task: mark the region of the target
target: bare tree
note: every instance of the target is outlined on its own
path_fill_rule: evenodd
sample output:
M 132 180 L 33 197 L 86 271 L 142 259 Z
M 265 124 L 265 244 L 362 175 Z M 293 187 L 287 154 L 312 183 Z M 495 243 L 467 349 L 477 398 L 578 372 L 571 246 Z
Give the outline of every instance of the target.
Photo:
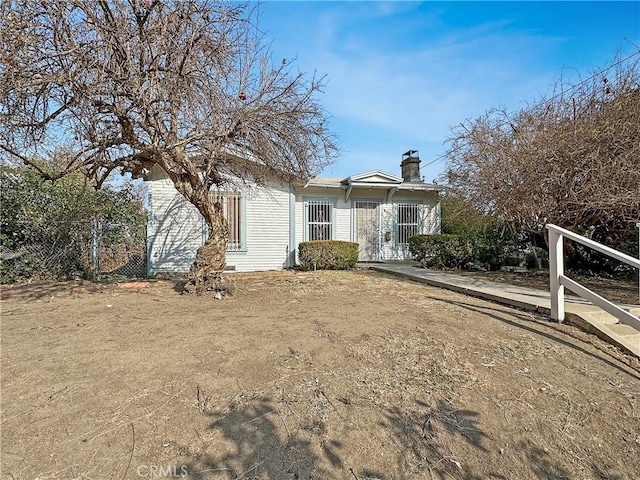
M 530 107 L 514 113 L 503 110 L 491 110 L 483 116 L 454 128 L 449 151 L 447 175 L 449 183 L 476 207 L 499 216 L 518 229 L 542 235 L 545 223 L 554 223 L 572 230 L 587 233 L 598 231 L 601 239 L 614 243 L 633 230 L 633 222 L 640 220 L 640 61 L 639 52 L 625 59 L 616 58 L 610 65 L 571 85 L 559 81 L 553 93 Z
M 199 210 L 209 227 L 209 237 L 198 253 L 190 272 L 190 284 L 198 294 L 208 290 L 225 291 L 221 273 L 224 268 L 228 230 L 221 206 L 210 193 L 210 188 L 241 180 L 262 183 L 271 178 L 288 183 L 317 173 L 336 158 L 336 139 L 327 127 L 327 115 L 316 100 L 323 87 L 323 79 L 296 72 L 288 61 L 273 62 L 256 25 L 257 13 L 247 6 L 214 0 L 41 0 L 9 0 L 0 6 L 2 48 L 0 52 L 0 147 L 6 160 L 21 160 L 52 180 L 76 169 L 84 169 L 99 187 L 114 170 L 138 177 L 154 165 L 163 168 L 179 192 Z M 55 157 L 68 159 L 61 170 L 45 169 L 29 159 Z

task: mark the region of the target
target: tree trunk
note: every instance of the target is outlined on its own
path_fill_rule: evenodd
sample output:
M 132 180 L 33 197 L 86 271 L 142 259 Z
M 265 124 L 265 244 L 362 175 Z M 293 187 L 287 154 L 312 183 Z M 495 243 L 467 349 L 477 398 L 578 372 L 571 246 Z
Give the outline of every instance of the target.
M 187 283 L 184 288 L 185 292 L 201 295 L 211 292 L 218 300 L 227 294 L 232 295 L 236 289 L 233 282 L 224 277 L 223 273 L 226 263 L 226 250 L 228 239 L 228 225 L 223 213 L 222 205 L 217 202 L 212 205 L 204 205 L 199 209 L 205 218 L 209 231 L 206 243 L 197 250 L 196 259 L 191 266 Z

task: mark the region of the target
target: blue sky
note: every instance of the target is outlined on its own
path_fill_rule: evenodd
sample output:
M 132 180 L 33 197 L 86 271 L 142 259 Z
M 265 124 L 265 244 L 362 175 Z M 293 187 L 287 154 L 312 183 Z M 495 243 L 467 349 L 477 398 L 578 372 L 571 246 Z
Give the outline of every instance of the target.
M 260 5 L 260 28 L 271 42 L 274 58 L 297 58 L 295 67 L 302 71 L 327 75 L 327 85 L 319 100 L 332 117 L 332 129 L 339 135 L 342 152 L 338 162 L 324 170 L 323 175 L 341 177 L 377 169 L 399 175 L 402 152 L 418 148 L 422 161 L 422 174 L 429 183 L 445 170 L 444 153 L 451 126 L 479 116 L 493 107 L 505 107 L 512 111 L 523 107 L 548 93 L 559 76 L 576 79 L 576 72 L 587 74 L 610 63 L 617 51 L 625 57 L 640 49 L 640 2 L 454 2 L 266 1 Z

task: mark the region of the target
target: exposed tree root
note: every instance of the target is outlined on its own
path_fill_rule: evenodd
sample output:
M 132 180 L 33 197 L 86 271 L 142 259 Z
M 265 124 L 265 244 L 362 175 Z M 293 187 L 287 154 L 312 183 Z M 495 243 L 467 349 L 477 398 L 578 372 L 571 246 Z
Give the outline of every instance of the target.
M 227 295 L 233 295 L 235 291 L 235 285 L 233 281 L 222 275 L 225 264 L 225 251 L 226 241 L 224 238 L 216 243 L 210 238 L 206 244 L 199 248 L 197 252 L 196 261 L 191 265 L 188 282 L 184 286 L 183 292 L 188 293 L 194 293 L 199 296 L 206 294 L 211 293 L 220 299 Z

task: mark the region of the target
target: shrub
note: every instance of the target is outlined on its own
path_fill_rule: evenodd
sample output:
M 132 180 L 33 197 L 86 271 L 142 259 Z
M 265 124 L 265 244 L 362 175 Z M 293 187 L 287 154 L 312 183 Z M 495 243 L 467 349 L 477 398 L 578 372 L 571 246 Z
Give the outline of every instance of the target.
M 546 270 L 549 266 L 549 256 L 548 251 L 540 247 L 535 246 L 531 246 L 526 253 L 526 263 L 528 268 L 531 269 L 545 268 Z
M 635 277 L 638 271 L 633 267 L 616 259 L 577 242 L 565 242 L 565 267 L 570 271 L 587 275 L 609 277 Z M 614 239 L 608 238 L 606 229 L 595 229 L 591 231 L 579 231 L 575 232 L 586 236 L 597 242 L 638 259 L 638 231 L 634 224 L 630 223 L 625 232 L 624 237 Z
M 94 236 L 93 221 L 98 219 L 105 223 L 121 223 L 120 232 L 130 227 L 137 232 L 144 232 L 146 215 L 132 188 L 113 189 L 107 186 L 100 190 L 96 190 L 85 182 L 85 177 L 78 171 L 54 181 L 45 180 L 37 171 L 26 168 L 0 167 L 0 202 L 2 209 L 0 220 L 0 284 L 11 283 L 27 280 L 62 280 L 74 278 L 89 278 L 93 268 L 91 255 Z M 112 228 L 103 234 L 101 244 L 116 244 L 115 233 Z M 142 233 L 140 240 L 143 246 L 145 239 Z
M 342 241 L 326 240 L 310 241 L 300 243 L 298 249 L 300 267 L 306 270 L 324 269 L 343 270 L 354 269 L 357 264 L 359 248 L 358 243 Z
M 508 251 L 513 249 L 513 243 L 508 236 L 505 228 L 497 222 L 489 222 L 483 229 L 474 231 L 468 234 L 467 237 L 472 245 L 473 252 L 472 257 L 472 262 L 477 268 L 487 270 L 498 270 L 505 262 Z
M 472 246 L 472 253 L 467 263 L 461 266 L 468 269 L 489 270 L 497 270 L 508 262 L 519 264 L 520 260 L 518 252 L 518 239 L 514 238 L 505 222 L 493 216 L 476 209 L 461 197 L 451 196 L 445 196 L 441 201 L 442 223 L 442 234 L 454 234 L 466 239 L 467 243 Z M 518 256 L 518 260 L 506 258 L 513 253 Z
M 460 268 L 470 261 L 473 251 L 472 245 L 467 239 L 462 236 L 450 234 L 440 234 L 436 235 L 416 235 L 409 238 L 409 250 L 413 257 L 425 267 L 440 268 Z

